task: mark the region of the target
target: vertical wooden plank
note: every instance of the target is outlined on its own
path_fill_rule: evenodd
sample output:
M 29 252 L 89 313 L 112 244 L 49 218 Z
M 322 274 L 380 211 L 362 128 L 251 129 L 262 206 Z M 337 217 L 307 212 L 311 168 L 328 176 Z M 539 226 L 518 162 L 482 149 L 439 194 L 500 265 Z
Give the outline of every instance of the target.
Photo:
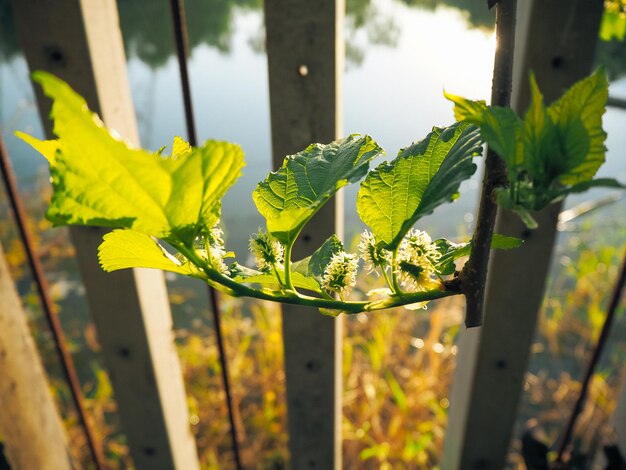
M 281 165 L 284 157 L 301 150 L 313 142 L 327 143 L 339 137 L 341 123 L 339 93 L 339 85 L 343 60 L 343 44 L 341 38 L 344 7 L 342 0 L 267 0 L 265 4 L 272 132 L 273 161 L 275 167 Z M 341 354 L 342 320 L 323 316 L 313 309 L 283 306 L 283 334 L 287 388 L 289 444 L 292 469 L 328 469 L 341 467 Z M 304 230 L 294 252 L 294 259 L 302 258 L 319 246 L 334 232 L 342 236 L 343 208 L 342 199 L 337 197 L 334 204 L 328 204 Z
M 105 274 L 98 265 L 96 251 L 104 232 L 100 229 L 73 227 L 71 232 L 92 316 L 96 324 L 105 362 L 110 374 L 123 426 L 137 468 L 164 468 L 195 469 L 199 466 L 193 437 L 190 432 L 186 399 L 181 369 L 173 342 L 172 323 L 163 275 L 160 271 L 137 269 Z M 52 7 L 46 0 L 20 0 L 14 2 L 15 18 L 30 69 L 47 70 L 66 80 L 85 97 L 91 109 L 99 113 L 107 125 L 131 142 L 138 144 L 138 135 L 130 94 L 116 4 L 114 0 L 57 0 Z M 51 125 L 47 117 L 50 110 L 50 102 L 37 90 L 39 108 L 47 134 L 51 136 Z
M 17 469 L 68 470 L 72 468 L 64 433 L 60 418 L 54 404 L 46 377 L 27 323 L 26 315 L 10 275 L 1 245 L 0 248 L 0 378 L 0 432 L 4 445 L 4 452 L 11 466 Z
M 496 225 L 496 232 L 525 239 L 524 247 L 515 250 L 494 252 L 490 265 L 486 294 L 484 327 L 479 331 L 463 332 L 452 389 L 448 428 L 441 469 L 500 469 L 504 467 L 529 355 L 552 253 L 560 204 L 556 204 L 537 214 L 538 230 L 528 230 L 515 215 L 501 210 Z M 518 4 L 518 31 L 514 85 L 513 106 L 519 113 L 529 102 L 528 71 L 533 70 L 548 103 L 557 98 L 565 88 L 590 72 L 603 4 L 602 0 L 565 0 L 533 1 L 527 0 Z

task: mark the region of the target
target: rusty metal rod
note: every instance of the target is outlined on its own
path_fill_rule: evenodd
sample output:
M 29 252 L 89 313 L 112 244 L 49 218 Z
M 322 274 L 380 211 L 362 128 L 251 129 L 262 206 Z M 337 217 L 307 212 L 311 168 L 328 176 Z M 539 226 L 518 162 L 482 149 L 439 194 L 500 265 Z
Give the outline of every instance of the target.
M 553 469 L 562 469 L 567 468 L 563 460 L 565 453 L 570 442 L 577 419 L 583 409 L 584 404 L 586 400 L 589 386 L 604 348 L 607 342 L 610 330 L 614 320 L 626 282 L 626 250 L 625 250 L 620 272 L 616 281 L 612 294 L 607 311 L 607 315 L 592 355 L 588 364 L 582 383 L 580 392 L 564 431 L 558 450 L 557 457 L 553 465 Z
M 18 230 L 20 238 L 23 244 L 27 259 L 40 300 L 43 312 L 52 334 L 56 351 L 59 357 L 63 372 L 66 378 L 79 419 L 84 432 L 88 448 L 97 470 L 102 470 L 106 468 L 104 456 L 102 450 L 101 443 L 97 441 L 89 419 L 84 406 L 80 384 L 72 357 L 66 347 L 65 337 L 57 315 L 56 308 L 49 294 L 49 287 L 43 271 L 39 256 L 36 251 L 27 223 L 26 214 L 18 191 L 15 177 L 9 160 L 9 156 L 0 132 L 0 167 L 2 176 Z
M 189 47 L 184 4 L 184 0 L 170 0 L 177 54 L 183 95 L 186 126 L 189 142 L 192 147 L 197 146 L 197 136 L 191 96 L 190 83 L 187 64 Z M 217 292 L 212 287 L 208 286 L 208 295 L 213 319 L 221 369 L 230 426 L 230 431 L 236 468 L 239 470 L 243 469 L 241 460 L 235 416 L 225 349 L 222 332 L 220 316 L 220 307 Z

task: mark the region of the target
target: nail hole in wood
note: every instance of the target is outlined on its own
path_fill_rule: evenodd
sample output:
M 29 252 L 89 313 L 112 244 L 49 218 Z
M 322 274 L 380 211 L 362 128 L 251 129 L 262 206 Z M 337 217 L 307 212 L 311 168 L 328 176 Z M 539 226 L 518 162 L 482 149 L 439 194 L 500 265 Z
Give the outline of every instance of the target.
M 143 449 L 143 453 L 147 456 L 154 456 L 156 453 L 156 449 L 155 449 L 152 447 L 144 447 Z
M 52 64 L 57 64 L 61 65 L 65 63 L 65 57 L 62 50 L 56 46 L 50 46 L 45 49 L 46 55 Z
M 312 372 L 316 371 L 320 369 L 320 366 L 319 362 L 312 360 L 306 362 L 305 366 L 307 370 Z
M 559 56 L 554 56 L 551 62 L 553 68 L 558 69 L 563 67 L 565 61 L 563 57 Z

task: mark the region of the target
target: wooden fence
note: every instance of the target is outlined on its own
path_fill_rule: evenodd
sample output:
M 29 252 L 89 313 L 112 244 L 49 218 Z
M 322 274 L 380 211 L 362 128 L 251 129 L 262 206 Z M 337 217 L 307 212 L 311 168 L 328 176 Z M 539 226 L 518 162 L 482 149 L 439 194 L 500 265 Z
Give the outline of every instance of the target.
M 136 269 L 109 274 L 100 271 L 95 254 L 103 231 L 76 227 L 71 232 L 92 315 L 116 397 L 123 426 L 137 468 L 192 470 L 199 467 L 195 444 L 191 435 L 183 379 L 173 340 L 171 319 L 162 272 Z M 450 419 L 442 465 L 443 469 L 502 469 L 510 439 L 554 240 L 559 206 L 552 206 L 539 215 L 541 229 L 530 233 L 505 213 L 498 219 L 498 231 L 527 239 L 523 249 L 496 254 L 491 264 L 486 303 L 485 327 L 463 331 L 451 398 Z M 327 142 L 341 135 L 340 79 L 343 69 L 342 27 L 344 6 L 342 0 L 267 0 L 265 4 L 274 164 L 313 141 Z M 110 126 L 135 144 L 138 140 L 115 0 L 56 0 L 53 7 L 45 0 L 14 0 L 15 20 L 30 70 L 48 70 L 69 82 Z M 341 468 L 341 350 L 342 322 L 302 308 L 283 307 L 283 324 L 291 464 L 294 469 Z M 514 107 L 520 109 L 528 102 L 527 73 L 532 68 L 545 88 L 546 99 L 553 99 L 562 89 L 590 71 L 603 2 L 599 0 L 524 0 L 519 2 L 517 48 L 515 56 Z M 331 232 L 342 233 L 342 205 L 340 199 L 309 225 L 317 230 L 303 233 L 300 254 L 307 252 L 307 245 L 319 246 Z M 39 110 L 48 136 L 50 103 L 38 92 Z M 504 274 L 514 265 L 527 282 L 520 284 Z M 6 446 L 26 445 L 7 441 Z M 503 344 L 502 336 L 512 339 Z M 57 445 L 64 448 L 62 437 Z

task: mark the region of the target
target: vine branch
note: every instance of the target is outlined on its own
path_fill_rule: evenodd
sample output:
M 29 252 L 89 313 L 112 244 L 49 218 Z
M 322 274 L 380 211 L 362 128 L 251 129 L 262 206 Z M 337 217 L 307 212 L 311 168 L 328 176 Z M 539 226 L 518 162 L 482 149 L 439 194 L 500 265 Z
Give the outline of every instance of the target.
M 504 163 L 493 150 L 488 149 L 485 164 L 485 168 L 476 229 L 475 229 L 470 257 L 460 275 L 467 306 L 465 324 L 469 328 L 482 325 L 484 295 L 491 244 L 497 212 L 497 207 L 493 198 L 494 188 L 506 185 L 506 169 Z M 512 86 L 513 53 L 515 42 L 515 32 L 517 0 L 504 0 L 498 2 L 496 8 L 496 30 L 497 42 L 494 66 L 491 101 L 492 106 L 509 106 Z

